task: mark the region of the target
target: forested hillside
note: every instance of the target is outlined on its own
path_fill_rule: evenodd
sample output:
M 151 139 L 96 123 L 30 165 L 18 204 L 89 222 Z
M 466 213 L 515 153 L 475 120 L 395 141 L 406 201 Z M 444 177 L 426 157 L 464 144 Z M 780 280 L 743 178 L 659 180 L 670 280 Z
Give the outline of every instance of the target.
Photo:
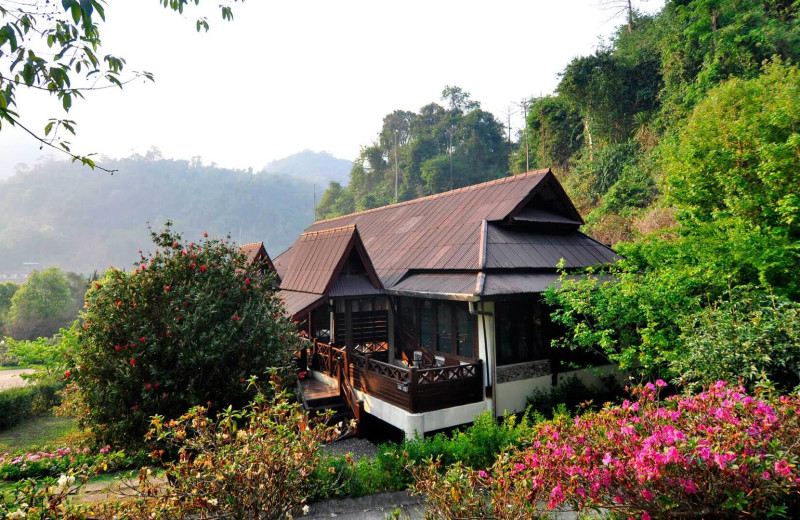
M 169 218 L 188 237 L 195 237 L 204 232 L 221 235 L 230 233 L 236 241 L 264 241 L 271 255 L 279 253 L 313 220 L 313 187 L 311 183 L 284 175 L 229 170 L 188 161 L 161 159 L 157 153 L 125 159 L 104 161 L 104 166 L 120 170 L 112 176 L 79 165 L 61 161 L 46 162 L 18 173 L 0 184 L 0 271 L 20 272 L 23 262 L 38 262 L 40 268 L 55 265 L 65 270 L 86 273 L 107 268 L 111 264 L 126 268 L 137 256 L 137 250 L 150 241 L 146 222 L 158 228 Z

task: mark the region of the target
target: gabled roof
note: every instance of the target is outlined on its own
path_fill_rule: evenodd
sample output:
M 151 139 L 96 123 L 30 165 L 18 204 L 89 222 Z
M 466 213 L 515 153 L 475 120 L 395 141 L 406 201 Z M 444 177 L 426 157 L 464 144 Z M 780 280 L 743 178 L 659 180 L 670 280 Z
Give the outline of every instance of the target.
M 335 287 L 338 295 L 346 295 L 347 290 L 356 291 L 355 295 L 380 294 L 381 284 L 354 224 L 325 230 L 304 233 L 294 244 L 292 257 L 284 258 L 285 263 L 280 264 L 282 268 L 280 289 L 288 313 L 294 316 L 322 302 Z M 360 275 L 341 275 L 345 263 L 352 254 L 357 255 L 366 272 Z
M 508 177 L 409 201 L 317 222 L 308 228 L 309 233 L 318 232 L 356 225 L 374 267 L 384 286 L 388 288 L 401 281 L 410 271 L 475 270 L 484 268 L 483 262 L 491 253 L 492 243 L 486 244 L 484 220 L 490 223 L 525 226 L 535 223 L 555 229 L 576 231 L 583 220 L 551 171 L 547 169 Z M 274 261 L 279 273 L 282 277 L 293 259 L 305 255 L 299 253 L 302 237 Z M 554 269 L 560 257 L 552 259 L 547 255 L 538 259 L 537 267 Z M 542 203 L 547 207 L 530 207 Z M 593 260 L 587 266 L 598 262 Z
M 265 248 L 263 242 L 254 242 L 252 243 L 244 244 L 240 246 L 240 250 L 246 255 L 248 264 L 256 264 L 261 263 L 273 272 L 277 272 Z

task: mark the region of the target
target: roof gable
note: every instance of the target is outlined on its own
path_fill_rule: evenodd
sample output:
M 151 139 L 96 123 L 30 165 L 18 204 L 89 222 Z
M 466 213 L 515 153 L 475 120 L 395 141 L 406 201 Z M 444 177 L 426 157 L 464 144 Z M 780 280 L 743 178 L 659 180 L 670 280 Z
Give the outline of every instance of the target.
M 265 248 L 263 242 L 254 242 L 252 243 L 244 244 L 240 246 L 240 250 L 246 257 L 247 263 L 252 265 L 261 264 L 273 272 L 277 271 Z
M 326 230 L 306 232 L 296 241 L 292 248 L 292 253 L 284 270 L 280 288 L 286 290 L 318 294 L 327 294 L 336 282 L 345 263 L 352 254 L 357 255 L 374 287 L 380 289 L 380 281 L 375 271 L 355 225 L 350 225 Z

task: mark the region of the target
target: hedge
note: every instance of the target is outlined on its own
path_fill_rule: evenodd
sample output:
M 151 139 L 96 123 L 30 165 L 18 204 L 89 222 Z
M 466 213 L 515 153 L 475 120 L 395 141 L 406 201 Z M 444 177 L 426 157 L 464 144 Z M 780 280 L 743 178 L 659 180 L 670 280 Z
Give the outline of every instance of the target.
M 63 382 L 42 382 L 32 386 L 18 387 L 0 391 L 0 430 L 8 429 L 18 424 L 33 414 L 45 411 L 59 404 L 60 399 L 58 392 L 63 386 Z

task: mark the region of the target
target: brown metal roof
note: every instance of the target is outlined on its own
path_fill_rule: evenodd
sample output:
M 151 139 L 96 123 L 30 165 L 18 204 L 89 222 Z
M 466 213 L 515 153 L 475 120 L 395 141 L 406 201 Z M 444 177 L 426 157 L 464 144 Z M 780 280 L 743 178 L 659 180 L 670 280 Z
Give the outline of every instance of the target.
M 246 255 L 248 264 L 256 264 L 261 263 L 269 269 L 274 272 L 276 271 L 275 267 L 264 246 L 263 242 L 255 242 L 251 243 L 240 245 L 240 250 Z
M 483 290 L 481 296 L 489 296 L 506 295 L 540 293 L 543 292 L 551 285 L 559 279 L 558 273 L 487 273 L 485 279 Z
M 315 307 L 323 303 L 326 299 L 324 295 L 286 290 L 281 290 L 277 293 L 282 300 L 285 312 L 293 319 L 297 319 Z
M 388 271 L 404 273 L 410 269 L 478 269 L 482 220 L 501 221 L 516 210 L 543 180 L 558 183 L 548 169 L 500 179 L 439 194 L 314 223 L 308 230 L 314 232 L 345 226 L 356 225 L 375 268 L 380 275 Z M 389 280 L 383 279 L 384 286 L 389 286 Z M 299 251 L 293 251 L 290 256 L 295 256 Z
M 366 270 L 366 275 L 376 290 L 380 290 L 380 282 L 360 238 L 359 233 L 354 225 L 304 233 L 292 247 L 291 261 L 285 269 L 280 288 L 288 290 L 319 294 L 326 294 L 331 290 L 351 252 L 355 251 L 359 255 Z
M 470 297 L 474 296 L 478 289 L 478 272 L 471 273 L 413 273 L 386 291 L 393 294 L 400 294 L 426 296 Z
M 338 297 L 367 296 L 378 295 L 382 294 L 380 290 L 374 286 L 368 276 L 364 275 L 349 275 L 341 274 L 336 280 L 328 295 L 333 298 Z
M 614 262 L 620 258 L 608 247 L 579 232 L 561 234 L 532 231 L 521 228 L 508 228 L 489 223 L 487 232 L 486 269 L 518 268 L 554 269 L 563 257 L 566 268 L 575 268 L 586 267 L 602 263 Z

